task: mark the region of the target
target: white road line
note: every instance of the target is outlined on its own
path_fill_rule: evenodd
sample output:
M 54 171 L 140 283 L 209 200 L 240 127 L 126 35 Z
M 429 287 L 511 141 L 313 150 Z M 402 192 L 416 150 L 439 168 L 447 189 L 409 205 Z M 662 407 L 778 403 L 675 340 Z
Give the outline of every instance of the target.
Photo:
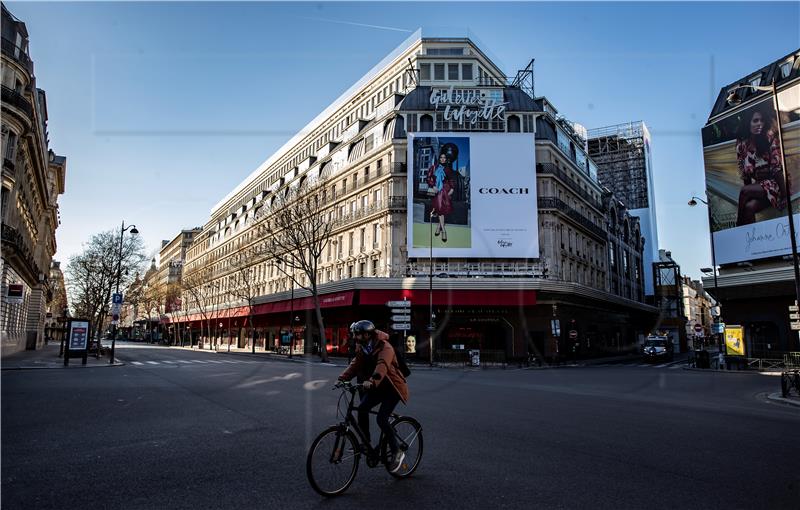
M 667 366 L 671 363 L 665 363 L 663 364 L 661 364 L 654 367 L 656 368 L 662 368 Z
M 675 364 L 673 365 L 668 367 L 668 369 L 672 370 L 682 368 L 682 365 L 680 364 Z
M 207 361 L 201 360 L 189 360 L 192 362 L 196 363 L 200 363 L 204 364 L 208 362 Z
M 144 363 L 137 361 L 132 361 L 132 364 L 137 365 L 141 365 Z
M 653 366 L 649 363 L 646 363 L 637 365 L 635 366 L 639 367 L 651 367 Z
M 185 360 L 179 360 L 180 363 L 188 364 L 192 362 L 191 361 Z
M 147 361 L 148 364 L 156 365 L 160 364 L 158 362 L 154 361 Z
M 176 363 L 175 361 L 165 360 L 163 360 L 162 363 L 171 364 Z
M 216 360 L 208 360 L 209 363 L 213 363 L 218 364 L 222 363 L 222 361 Z

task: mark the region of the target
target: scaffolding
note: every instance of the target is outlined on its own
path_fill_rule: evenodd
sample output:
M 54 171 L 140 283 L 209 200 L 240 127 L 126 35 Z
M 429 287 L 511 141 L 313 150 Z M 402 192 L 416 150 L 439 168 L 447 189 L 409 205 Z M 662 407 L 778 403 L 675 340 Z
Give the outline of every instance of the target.
M 598 166 L 598 181 L 612 191 L 630 209 L 649 208 L 646 143 L 643 123 L 639 121 L 592 129 L 588 131 L 588 154 Z

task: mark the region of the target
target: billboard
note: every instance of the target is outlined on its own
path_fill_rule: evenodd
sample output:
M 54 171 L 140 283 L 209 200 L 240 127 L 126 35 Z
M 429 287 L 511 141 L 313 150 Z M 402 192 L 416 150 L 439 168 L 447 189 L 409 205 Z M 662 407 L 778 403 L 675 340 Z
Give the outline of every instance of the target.
M 472 258 L 535 258 L 539 257 L 534 135 L 530 134 L 444 132 L 426 133 L 409 133 L 408 148 L 408 210 L 407 233 L 409 257 L 429 257 L 431 253 L 435 257 Z
M 724 329 L 725 333 L 725 339 L 726 355 L 733 356 L 745 356 L 744 333 L 742 326 L 736 325 L 726 325 Z
M 758 102 L 704 127 L 702 133 L 707 193 L 711 215 L 711 230 L 714 237 L 716 260 L 718 264 L 723 264 L 784 255 L 792 253 L 787 213 L 787 196 L 791 197 L 791 205 L 795 215 L 795 224 L 800 227 L 800 215 L 796 214 L 800 197 L 800 84 L 779 92 L 778 97 L 786 165 L 789 176 L 788 182 L 784 182 L 777 128 L 778 119 L 770 95 Z

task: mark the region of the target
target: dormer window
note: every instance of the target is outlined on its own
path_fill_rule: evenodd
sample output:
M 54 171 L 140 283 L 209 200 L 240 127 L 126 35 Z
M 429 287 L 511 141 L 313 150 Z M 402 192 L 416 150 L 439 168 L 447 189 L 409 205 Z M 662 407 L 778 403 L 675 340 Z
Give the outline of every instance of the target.
M 756 92 L 757 88 L 756 87 L 760 86 L 761 78 L 760 74 L 758 77 L 751 78 L 749 82 L 752 92 Z
M 780 73 L 782 78 L 787 78 L 789 75 L 791 71 L 793 62 L 791 60 L 786 62 L 785 62 L 780 65 Z

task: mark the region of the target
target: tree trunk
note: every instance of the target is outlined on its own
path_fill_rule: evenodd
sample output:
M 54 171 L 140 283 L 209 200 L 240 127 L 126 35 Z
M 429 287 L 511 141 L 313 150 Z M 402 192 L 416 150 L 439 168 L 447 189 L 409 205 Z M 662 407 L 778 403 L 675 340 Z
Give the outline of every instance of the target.
M 320 341 L 320 353 L 322 362 L 328 362 L 328 357 L 325 333 L 325 328 L 318 295 L 315 287 L 313 292 L 317 325 L 319 329 Z

